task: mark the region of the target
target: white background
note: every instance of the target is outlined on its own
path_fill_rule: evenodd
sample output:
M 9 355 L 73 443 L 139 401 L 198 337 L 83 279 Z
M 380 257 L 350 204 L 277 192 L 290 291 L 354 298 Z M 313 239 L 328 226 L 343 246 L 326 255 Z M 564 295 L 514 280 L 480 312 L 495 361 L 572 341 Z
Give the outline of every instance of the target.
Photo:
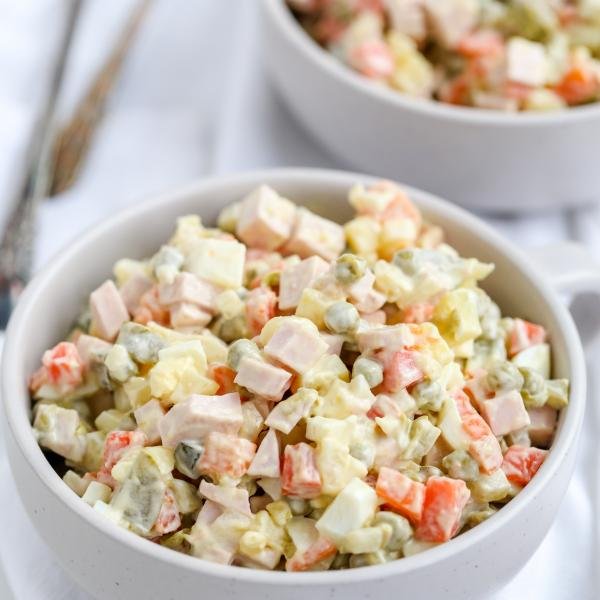
M 156 0 L 130 53 L 79 180 L 71 190 L 41 206 L 35 254 L 36 269 L 43 268 L 54 252 L 83 230 L 119 209 L 151 195 L 205 176 L 269 166 L 309 166 L 349 168 L 308 138 L 268 83 L 261 61 L 262 43 L 256 0 Z M 494 600 L 557 600 L 597 598 L 600 594 L 593 570 L 598 564 L 598 434 L 600 418 L 596 404 L 600 382 L 597 373 L 592 373 L 588 409 L 578 468 L 556 523 L 535 556 Z M 47 78 L 64 13 L 64 0 L 0 0 L 0 225 L 5 218 L 33 119 Z M 72 583 L 33 530 L 20 504 L 0 444 L 0 505 L 3 525 L 0 530 L 0 598 L 59 600 L 90 598 Z M 134 1 L 130 0 L 87 0 L 69 65 L 68 78 L 60 104 L 60 115 L 68 116 L 100 64 Z M 527 218 L 494 218 L 492 223 L 523 246 L 570 238 L 582 240 L 600 258 L 600 211 L 590 208 L 574 212 L 535 215 Z M 588 348 L 588 367 L 599 362 L 600 348 Z M 597 158 L 590 156 L 590 168 L 598 168 Z

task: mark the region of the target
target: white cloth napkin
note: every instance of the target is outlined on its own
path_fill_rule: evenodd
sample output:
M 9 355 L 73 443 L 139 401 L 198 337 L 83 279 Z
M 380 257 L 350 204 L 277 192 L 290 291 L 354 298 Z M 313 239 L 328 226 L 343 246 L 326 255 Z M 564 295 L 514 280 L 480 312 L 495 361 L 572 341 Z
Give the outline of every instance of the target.
M 347 167 L 315 143 L 302 129 L 268 84 L 261 59 L 260 28 L 256 3 L 231 0 L 191 3 L 184 0 L 156 0 L 128 60 L 77 186 L 41 207 L 35 265 L 41 269 L 54 252 L 86 227 L 141 198 L 203 176 L 264 167 L 294 165 L 343 168 Z M 592 574 L 598 559 L 597 501 L 598 495 L 597 432 L 600 428 L 598 408 L 590 401 L 577 470 L 555 524 L 534 557 L 494 600 L 559 600 L 596 598 L 599 587 Z M 4 193 L 13 183 L 38 100 L 35 86 L 47 69 L 55 40 L 47 31 L 60 25 L 56 10 L 61 0 L 0 0 L 0 188 Z M 6 518 L 0 538 L 0 598 L 10 598 L 8 588 L 17 600 L 81 600 L 90 598 L 63 571 L 30 524 L 19 501 L 3 450 L 0 448 L 0 505 Z M 69 79 L 61 106 L 65 116 L 77 102 L 121 24 L 134 0 L 88 0 L 69 68 Z M 533 245 L 566 238 L 581 239 L 600 257 L 600 213 L 595 208 L 577 213 L 542 215 L 517 220 L 509 218 L 494 219 L 492 223 L 518 243 Z M 600 391 L 600 376 L 590 368 L 590 400 Z M 598 362 L 600 347 L 589 350 L 589 366 Z M 5 213 L 6 203 L 0 203 L 0 224 Z M 3 590 L 2 570 L 7 581 Z

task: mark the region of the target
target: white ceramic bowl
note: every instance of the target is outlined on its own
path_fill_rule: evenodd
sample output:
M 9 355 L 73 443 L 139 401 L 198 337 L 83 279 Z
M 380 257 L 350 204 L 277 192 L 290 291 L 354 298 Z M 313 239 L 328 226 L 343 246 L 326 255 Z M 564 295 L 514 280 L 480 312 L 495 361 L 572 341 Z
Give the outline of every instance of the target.
M 177 215 L 199 213 L 205 223 L 214 222 L 219 210 L 261 183 L 268 183 L 285 195 L 341 222 L 351 216 L 345 197 L 350 186 L 357 181 L 370 181 L 368 177 L 350 173 L 294 169 L 262 172 L 197 183 L 183 190 L 142 203 L 88 231 L 51 261 L 29 285 L 18 304 L 7 331 L 2 370 L 2 390 L 7 418 L 6 437 L 10 462 L 23 503 L 33 523 L 65 569 L 86 589 L 98 598 L 159 600 L 196 598 L 262 600 L 314 600 L 383 598 L 398 590 L 413 600 L 437 597 L 474 599 L 504 585 L 527 561 L 549 529 L 568 484 L 574 465 L 578 436 L 584 412 L 586 380 L 583 353 L 573 321 L 554 291 L 527 257 L 480 220 L 451 204 L 409 187 L 408 192 L 429 220 L 444 226 L 450 242 L 464 255 L 472 255 L 498 265 L 485 287 L 507 313 L 543 322 L 552 339 L 554 375 L 572 380 L 570 406 L 562 413 L 553 449 L 535 478 L 516 499 L 487 521 L 450 542 L 416 556 L 383 565 L 339 572 L 303 573 L 267 572 L 213 564 L 160 547 L 116 526 L 84 504 L 58 477 L 38 447 L 31 429 L 27 377 L 38 365 L 42 352 L 63 337 L 88 294 L 110 271 L 118 257 L 145 257 L 170 235 Z
M 600 201 L 600 173 L 595 158 L 600 154 L 600 103 L 547 114 L 507 114 L 410 98 L 358 75 L 320 47 L 304 32 L 282 0 L 261 0 L 265 45 L 265 58 L 273 79 L 283 97 L 308 130 L 335 154 L 356 168 L 402 181 L 440 195 L 471 208 L 503 212 L 544 210 Z

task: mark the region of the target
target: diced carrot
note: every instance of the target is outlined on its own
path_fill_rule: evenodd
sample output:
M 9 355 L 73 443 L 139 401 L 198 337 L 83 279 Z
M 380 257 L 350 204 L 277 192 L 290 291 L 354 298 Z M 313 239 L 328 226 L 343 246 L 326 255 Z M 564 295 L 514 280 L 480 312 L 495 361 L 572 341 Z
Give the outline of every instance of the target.
M 47 383 L 58 387 L 65 393 L 74 389 L 83 381 L 85 366 L 74 343 L 68 342 L 61 342 L 44 353 L 42 360 L 42 367 L 33 374 L 29 381 L 29 387 L 31 391 L 35 392 L 43 385 Z
M 468 450 L 471 455 L 478 463 L 483 471 L 488 474 L 499 468 L 502 463 L 502 454 L 500 446 L 497 440 L 486 421 L 479 414 L 472 405 L 467 395 L 461 391 L 455 397 L 457 407 L 461 420 L 463 429 L 470 441 Z
M 397 186 L 394 182 L 383 180 L 373 185 L 373 190 L 378 190 L 385 191 L 387 190 L 395 192 L 392 199 L 378 216 L 379 220 L 386 221 L 401 218 L 411 219 L 419 229 L 422 223 L 422 216 L 420 211 L 410 199 L 406 192 Z
M 218 363 L 210 363 L 208 367 L 207 375 L 217 383 L 219 387 L 216 393 L 218 395 L 223 395 L 236 391 L 236 386 L 233 382 L 237 373 L 226 365 Z
M 382 360 L 384 368 L 384 377 L 382 385 L 382 389 L 389 392 L 394 392 L 399 391 L 423 379 L 424 375 L 420 368 L 416 364 L 413 352 L 405 350 L 394 352 L 390 352 L 385 350 L 376 355 Z
M 284 453 L 281 477 L 282 493 L 286 496 L 294 498 L 300 498 L 309 499 L 317 497 L 320 493 L 322 485 L 320 474 L 317 468 L 314 449 L 308 444 L 301 442 L 301 443 L 286 446 Z
M 418 523 L 421 520 L 425 495 L 425 487 L 422 483 L 411 480 L 410 478 L 396 470 L 386 467 L 382 467 L 379 472 L 376 485 L 376 492 L 379 497 L 396 512 L 409 519 L 414 523 Z
M 109 433 L 105 440 L 103 454 L 103 469 L 110 473 L 113 467 L 121 458 L 125 452 L 131 448 L 144 446 L 146 442 L 146 436 L 143 432 L 138 430 L 134 431 L 121 431 L 117 430 Z
M 181 520 L 178 507 L 175 496 L 171 490 L 167 487 L 161 507 L 154 526 L 155 532 L 161 535 L 175 531 L 181 526 Z
M 600 91 L 600 79 L 596 73 L 590 68 L 585 65 L 579 64 L 574 64 L 565 75 L 562 80 L 553 90 L 570 105 L 581 104 L 594 98 Z
M 275 316 L 277 304 L 277 296 L 269 287 L 261 286 L 250 291 L 246 301 L 246 320 L 252 336 L 259 334 L 266 323 Z
M 304 551 L 300 553 L 296 553 L 293 557 L 286 562 L 286 571 L 305 571 L 309 570 L 317 565 L 322 561 L 333 556 L 337 551 L 336 547 L 329 539 L 320 537 Z
M 462 38 L 457 47 L 457 51 L 465 57 L 470 58 L 500 54 L 504 51 L 504 42 L 502 37 L 498 32 L 491 30 L 477 30 L 469 33 Z
M 223 475 L 227 475 L 234 478 L 240 478 L 245 474 L 256 452 L 256 444 L 245 439 L 215 431 L 213 431 L 206 438 L 204 451 L 198 463 L 198 471 L 207 474 L 212 477 Z
M 376 39 L 364 41 L 353 49 L 350 53 L 349 62 L 357 71 L 370 78 L 375 79 L 385 79 L 391 76 L 394 70 L 394 58 L 389 48 L 384 41 Z
M 501 466 L 508 479 L 515 484 L 522 486 L 527 485 L 543 463 L 548 452 L 538 448 L 513 445 L 506 452 Z
M 133 315 L 134 321 L 143 324 L 153 321 L 161 325 L 168 325 L 170 321 L 170 313 L 168 309 L 160 304 L 158 286 L 156 284 L 141 296 L 138 307 L 134 311 Z
M 445 477 L 430 477 L 425 486 L 425 497 L 422 517 L 414 535 L 419 539 L 430 542 L 444 542 L 449 540 L 457 533 L 462 512 L 471 495 L 464 481 Z
M 426 302 L 424 303 L 414 304 L 405 308 L 402 314 L 402 322 L 407 323 L 414 323 L 418 324 L 431 321 L 435 308 L 435 304 Z
M 545 343 L 547 335 L 544 327 L 522 319 L 514 319 L 514 324 L 508 335 L 507 344 L 507 350 L 510 357 L 534 345 Z
M 453 80 L 449 81 L 442 86 L 439 93 L 439 97 L 442 102 L 457 105 L 465 105 L 469 104 L 469 100 L 471 83 L 471 77 L 464 73 L 454 78 Z

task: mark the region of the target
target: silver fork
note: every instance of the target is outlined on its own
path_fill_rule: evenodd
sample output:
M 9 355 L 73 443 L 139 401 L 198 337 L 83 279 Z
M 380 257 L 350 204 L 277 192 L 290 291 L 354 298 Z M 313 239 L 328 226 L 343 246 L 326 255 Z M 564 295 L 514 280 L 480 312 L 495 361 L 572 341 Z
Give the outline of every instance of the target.
M 53 121 L 56 104 L 63 79 L 67 61 L 81 7 L 81 0 L 68 0 L 68 15 L 48 91 L 38 118 L 26 154 L 26 164 L 22 180 L 7 219 L 4 231 L 0 240 L 0 330 L 5 329 L 16 300 L 30 276 L 31 272 L 36 207 L 38 203 L 47 193 L 50 181 L 50 173 Z

